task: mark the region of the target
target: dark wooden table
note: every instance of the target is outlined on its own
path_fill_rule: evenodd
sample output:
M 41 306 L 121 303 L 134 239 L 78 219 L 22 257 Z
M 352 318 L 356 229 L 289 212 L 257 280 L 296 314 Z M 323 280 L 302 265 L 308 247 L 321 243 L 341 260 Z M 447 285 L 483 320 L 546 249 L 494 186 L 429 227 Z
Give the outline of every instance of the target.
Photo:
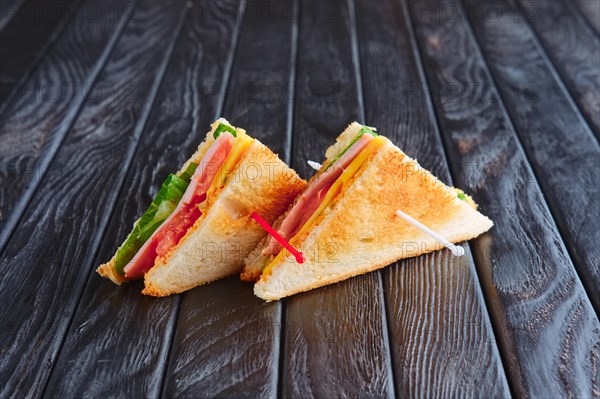
M 204 1 L 1 1 L 0 6 L 0 397 L 382 397 L 600 397 L 600 65 L 600 3 L 596 0 L 492 0 Z M 322 159 L 323 151 L 349 122 L 356 119 L 376 127 L 445 182 L 466 189 L 497 224 L 489 233 L 464 245 L 468 255 L 457 260 L 444 251 L 399 262 L 379 271 L 267 305 L 253 295 L 251 286 L 233 277 L 164 299 L 143 297 L 139 282 L 118 287 L 94 273 L 95 266 L 109 259 L 165 178 L 191 155 L 212 120 L 223 115 L 268 145 L 307 179 L 312 173 L 305 161 Z

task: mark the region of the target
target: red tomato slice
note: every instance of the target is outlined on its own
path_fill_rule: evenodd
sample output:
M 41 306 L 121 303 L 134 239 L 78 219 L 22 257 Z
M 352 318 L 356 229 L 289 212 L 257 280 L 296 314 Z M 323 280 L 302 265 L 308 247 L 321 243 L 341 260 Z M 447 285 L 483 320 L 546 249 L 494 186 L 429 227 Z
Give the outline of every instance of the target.
M 175 210 L 153 234 L 124 268 L 125 276 L 128 279 L 142 278 L 154 265 L 157 256 L 164 256 L 181 240 L 202 214 L 197 206 L 206 200 L 206 193 L 221 166 L 226 160 L 233 145 L 234 138 L 231 133 L 223 132 L 211 146 L 203 158 L 196 170 L 187 189 Z
M 201 215 L 202 214 L 197 205 L 204 201 L 206 194 L 203 194 L 203 198 L 191 205 L 186 204 L 172 219 L 161 228 L 161 233 L 160 237 L 155 237 L 158 243 L 156 249 L 156 255 L 161 256 L 165 256 L 171 248 L 178 244 L 181 239 Z

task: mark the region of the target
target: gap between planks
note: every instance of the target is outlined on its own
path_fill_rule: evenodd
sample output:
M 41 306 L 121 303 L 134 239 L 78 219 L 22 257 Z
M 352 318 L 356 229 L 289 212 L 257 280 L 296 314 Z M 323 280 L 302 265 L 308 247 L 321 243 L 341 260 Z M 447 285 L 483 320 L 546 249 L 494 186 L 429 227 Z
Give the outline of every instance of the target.
M 484 295 L 479 274 L 476 260 L 472 257 L 473 251 L 469 242 L 463 243 L 468 247 L 468 253 L 475 267 L 472 270 L 475 289 L 478 293 L 478 297 L 483 303 L 483 309 L 485 309 L 487 319 L 491 327 L 491 337 L 503 371 L 505 375 L 510 395 L 514 397 L 514 391 L 511 380 L 508 376 L 505 359 L 504 358 L 503 351 L 499 349 L 497 337 L 498 335 L 496 323 L 491 322 L 492 314 L 488 298 Z M 406 1 L 412 0 L 400 0 L 402 5 L 413 51 L 419 73 L 420 79 L 425 88 L 427 93 L 432 93 L 429 81 L 425 72 L 423 63 L 422 50 L 417 41 L 415 34 L 414 22 L 412 14 L 409 10 Z M 438 114 L 431 98 L 431 94 L 426 95 L 426 101 L 429 113 L 432 117 L 436 132 L 442 145 L 442 149 L 444 160 L 451 178 L 451 184 L 456 180 L 456 173 L 448 161 L 449 157 L 447 148 L 448 144 L 442 132 Z
M 598 309 L 591 296 L 588 288 L 581 276 L 580 269 L 573 254 L 574 248 L 571 247 L 565 237 L 569 235 L 566 229 L 561 228 L 557 222 L 557 209 L 551 206 L 551 202 L 549 199 L 550 193 L 546 190 L 540 182 L 541 178 L 535 168 L 531 158 L 531 155 L 524 143 L 506 104 L 507 100 L 500 89 L 496 90 L 499 100 L 498 105 L 502 112 L 505 116 L 511 130 L 529 166 L 530 172 L 533 174 L 537 188 L 543 197 L 546 209 L 552 217 L 554 228 L 558 233 L 561 239 L 562 246 L 568 255 L 571 262 L 571 268 L 575 273 L 588 300 L 592 306 L 597 318 L 600 318 Z M 530 23 L 528 19 L 526 19 L 527 26 L 543 61 L 550 71 L 551 75 L 560 87 L 565 97 L 579 114 L 581 120 L 591 132 L 593 131 L 587 119 L 582 115 L 581 110 L 577 105 L 555 67 L 552 63 L 540 42 L 537 33 Z M 478 54 L 485 66 L 486 71 L 495 88 L 501 87 L 492 67 L 482 48 L 481 38 L 476 35 L 471 21 L 466 17 L 468 29 L 476 44 L 477 48 Z M 506 0 L 509 7 L 512 7 L 515 12 L 522 13 L 522 10 L 511 1 Z M 461 7 L 462 15 L 468 15 L 464 7 L 464 0 L 460 0 L 456 3 Z
M 581 119 L 592 133 L 596 140 L 600 140 L 598 136 L 599 132 L 597 132 L 588 112 L 582 108 L 576 96 L 576 88 L 567 82 L 568 78 L 561 73 L 553 61 L 553 57 L 550 56 L 552 51 L 544 45 L 544 41 L 540 37 L 541 35 L 536 26 L 532 22 L 523 0 L 506 0 L 511 8 L 513 8 L 514 12 L 520 14 L 526 22 L 529 29 L 532 34 L 532 39 L 535 43 L 545 64 L 551 72 L 552 76 L 560 87 L 568 100 L 578 112 Z M 578 19 L 586 25 L 593 32 L 592 28 L 588 26 L 589 21 L 580 14 L 578 9 L 570 0 L 562 2 L 572 11 L 574 17 Z M 557 2 L 564 0 L 552 0 Z M 600 6 L 600 0 L 596 0 Z M 600 54 L 597 55 L 600 62 Z
M 296 89 L 296 85 L 298 62 L 298 48 L 300 33 L 299 13 L 300 5 L 297 0 L 293 0 L 292 4 L 294 9 L 291 38 L 291 47 L 290 52 L 291 56 L 290 63 L 290 72 L 288 78 L 290 90 L 289 96 L 292 100 L 288 102 L 286 125 L 286 135 L 284 149 L 286 155 L 284 160 L 287 165 L 291 165 L 293 160 L 293 130 L 295 118 Z M 286 359 L 286 342 L 285 338 L 287 333 L 285 324 L 286 314 L 287 298 L 282 298 L 279 308 L 279 324 L 280 328 L 277 342 L 278 362 L 275 391 L 279 397 L 283 396 L 284 389 L 283 385 L 284 381 Z
M 360 45 L 358 39 L 358 28 L 356 16 L 356 4 L 355 0 L 347 0 L 349 12 L 350 25 L 351 29 L 352 57 L 356 80 L 358 104 L 360 123 L 367 124 L 366 116 L 365 99 L 363 88 L 363 77 L 360 59 Z M 398 397 L 396 386 L 396 372 L 392 358 L 391 344 L 391 336 L 389 328 L 390 310 L 388 301 L 385 294 L 385 287 L 383 282 L 384 276 L 383 277 L 384 270 L 376 270 L 378 290 L 380 294 L 380 300 L 382 304 L 382 323 L 386 356 L 386 366 L 392 381 L 390 389 L 393 398 Z
M 245 13 L 247 0 L 241 0 L 239 4 L 237 18 L 234 29 L 232 33 L 232 42 L 227 57 L 226 63 L 224 69 L 221 87 L 218 97 L 216 110 L 213 121 L 220 117 L 223 110 L 226 98 L 227 90 L 230 84 L 232 68 L 238 46 L 241 27 Z M 162 376 L 160 384 L 160 395 L 163 399 L 169 396 L 167 391 L 168 387 L 166 383 L 169 370 L 168 364 L 173 360 L 171 359 L 177 335 L 177 327 L 179 323 L 183 298 L 186 293 L 177 295 L 178 298 L 175 304 L 175 316 L 172 320 L 172 324 L 168 327 L 169 339 L 167 358 L 163 368 Z
M 73 5 L 65 5 L 65 14 L 52 30 L 49 40 L 43 45 L 41 50 L 28 66 L 24 68 L 25 70 L 14 86 L 13 91 L 5 98 L 0 100 L 0 122 L 4 119 L 4 115 L 17 94 L 20 93 L 24 85 L 38 66 L 60 38 L 71 20 L 72 16 L 76 15 L 84 0 L 76 0 Z M 19 10 L 19 12 L 26 12 L 23 10 Z M 1 30 L 0 35 L 3 33 Z
M 37 190 L 58 150 L 74 123 L 81 109 L 85 103 L 91 91 L 88 92 L 70 105 L 64 118 L 60 123 L 60 127 L 47 151 L 40 158 L 36 164 L 36 168 L 38 173 L 39 178 L 34 180 L 36 183 L 27 185 L 19 200 L 6 219 L 5 224 L 0 233 L 0 254 L 3 253 L 27 206 Z M 101 55 L 94 66 L 87 79 L 94 86 L 99 76 L 123 31 L 133 12 L 135 2 L 127 5 L 127 9 Z
M 137 122 L 133 131 L 133 139 L 128 148 L 120 174 L 115 179 L 115 189 L 109 198 L 108 203 L 108 210 L 103 217 L 91 244 L 90 261 L 83 262 L 85 264 L 90 263 L 96 256 L 110 220 L 114 211 L 118 197 L 123 188 L 128 171 L 147 122 L 149 118 L 166 71 L 173 55 L 175 47 L 183 28 L 190 7 L 184 6 L 179 21 L 175 30 L 176 32 L 170 43 L 163 60 L 157 71 L 147 100 L 144 104 Z M 60 353 L 62 347 L 71 328 L 71 325 L 79 307 L 79 304 L 87 284 L 84 284 L 77 296 L 77 304 L 71 316 L 67 321 L 67 326 L 56 353 Z M 51 379 L 56 362 L 53 362 L 44 387 L 43 392 L 45 392 Z M 91 273 L 94 271 L 90 268 L 87 273 L 86 282 L 90 279 Z M 134 7 L 132 6 L 127 16 L 127 21 L 132 14 Z

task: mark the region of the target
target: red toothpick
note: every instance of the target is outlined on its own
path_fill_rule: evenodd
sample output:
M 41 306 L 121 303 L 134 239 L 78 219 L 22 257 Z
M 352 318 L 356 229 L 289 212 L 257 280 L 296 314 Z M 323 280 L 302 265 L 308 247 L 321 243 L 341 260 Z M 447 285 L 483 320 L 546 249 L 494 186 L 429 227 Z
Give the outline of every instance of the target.
M 251 217 L 255 219 L 257 223 L 258 223 L 271 235 L 284 247 L 295 257 L 296 261 L 300 264 L 304 263 L 305 259 L 303 253 L 297 250 L 286 240 L 271 227 L 260 215 L 255 212 L 252 212 Z

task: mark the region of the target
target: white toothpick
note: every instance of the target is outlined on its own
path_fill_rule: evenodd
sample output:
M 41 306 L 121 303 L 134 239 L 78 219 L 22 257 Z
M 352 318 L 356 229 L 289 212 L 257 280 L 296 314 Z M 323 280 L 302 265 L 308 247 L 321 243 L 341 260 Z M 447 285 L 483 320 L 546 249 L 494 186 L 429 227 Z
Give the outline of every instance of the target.
M 453 255 L 458 257 L 463 256 L 465 251 L 463 247 L 454 245 L 449 241 L 443 237 L 408 215 L 400 210 L 396 210 L 396 215 L 402 218 L 409 223 L 415 227 L 426 233 L 442 244 L 451 251 Z
M 319 170 L 320 170 L 322 165 L 314 161 L 308 160 L 307 162 L 310 167 L 318 171 Z

